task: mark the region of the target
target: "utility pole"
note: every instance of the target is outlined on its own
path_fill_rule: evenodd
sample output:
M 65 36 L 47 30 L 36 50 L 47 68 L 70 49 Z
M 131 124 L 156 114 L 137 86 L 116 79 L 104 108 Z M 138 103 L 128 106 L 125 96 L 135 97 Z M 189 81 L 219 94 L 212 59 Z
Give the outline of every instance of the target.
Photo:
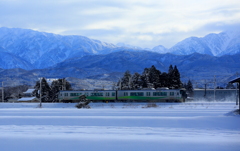
M 65 83 L 64 85 L 65 79 L 63 77 L 62 82 L 62 90 L 65 90 Z
M 40 78 L 40 109 L 42 106 L 42 78 Z
M 206 95 L 207 83 L 205 79 L 205 84 L 203 85 L 205 85 L 204 98 L 206 98 Z
M 4 102 L 4 84 L 3 83 L 5 82 L 2 82 L 2 102 Z
M 236 105 L 238 105 L 238 102 L 239 102 L 239 104 L 240 104 L 239 100 L 240 101 L 238 95 L 240 95 L 240 92 L 239 93 L 237 91 L 239 86 L 239 83 L 236 83 Z M 236 72 L 236 77 L 238 77 L 238 72 Z M 239 108 L 240 109 L 240 107 Z M 239 106 L 240 106 L 240 105 Z
M 214 74 L 214 102 L 216 99 L 216 76 Z

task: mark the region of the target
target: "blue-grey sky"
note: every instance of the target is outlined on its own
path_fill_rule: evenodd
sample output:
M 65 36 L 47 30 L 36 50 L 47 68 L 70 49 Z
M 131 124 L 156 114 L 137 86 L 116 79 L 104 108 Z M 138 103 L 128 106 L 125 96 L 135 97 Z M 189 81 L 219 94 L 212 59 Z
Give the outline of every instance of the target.
M 80 35 L 114 44 L 120 42 L 145 48 L 151 48 L 158 45 L 162 45 L 169 48 L 178 42 L 188 37 L 193 36 L 202 37 L 209 33 L 218 33 L 222 31 L 240 28 L 240 0 L 154 0 L 0 0 L 0 27 L 23 28 L 47 32 L 64 35 Z

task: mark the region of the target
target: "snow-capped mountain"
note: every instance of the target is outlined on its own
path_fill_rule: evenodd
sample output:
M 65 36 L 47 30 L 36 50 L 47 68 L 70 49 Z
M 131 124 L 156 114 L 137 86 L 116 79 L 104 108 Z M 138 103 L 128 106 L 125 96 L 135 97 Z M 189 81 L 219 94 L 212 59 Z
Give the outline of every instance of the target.
M 8 69 L 13 68 L 20 68 L 29 70 L 32 69 L 40 69 L 52 67 L 66 60 L 72 60 L 79 59 L 82 57 L 91 55 L 91 57 L 87 57 L 84 59 L 89 59 L 93 62 L 96 61 L 91 59 L 92 55 L 99 55 L 97 54 L 108 55 L 109 53 L 116 52 L 125 50 L 132 52 L 140 52 L 146 50 L 156 52 L 162 54 L 170 53 L 180 55 L 186 55 L 195 53 L 206 54 L 213 56 L 221 56 L 231 54 L 229 55 L 235 54 L 240 52 L 240 32 L 223 32 L 219 34 L 210 34 L 202 38 L 192 37 L 186 39 L 178 43 L 170 49 L 166 49 L 165 47 L 161 45 L 157 46 L 152 49 L 144 49 L 136 46 L 132 46 L 127 44 L 119 43 L 115 45 L 91 39 L 81 36 L 65 36 L 42 32 L 35 31 L 27 29 L 12 28 L 8 28 L 2 27 L 0 30 L 0 68 Z M 154 64 L 157 60 L 152 59 L 146 61 Z M 161 59 L 167 58 L 164 55 Z M 119 60 L 119 58 L 117 57 L 114 59 Z M 126 55 L 133 55 L 131 54 L 125 54 Z M 123 66 L 119 64 L 119 67 Z M 125 61 L 128 62 L 129 60 Z M 146 56 L 148 55 L 144 54 Z M 107 62 L 109 61 L 105 60 Z
M 5 52 L 10 53 L 16 57 L 19 57 L 33 65 L 36 68 L 42 68 L 49 67 L 66 59 L 71 58 L 76 56 L 80 57 L 85 55 L 94 54 L 106 54 L 114 51 L 114 48 L 118 48 L 115 45 L 91 39 L 81 36 L 64 36 L 48 33 L 43 32 L 39 32 L 27 29 L 11 28 L 6 28 L 2 27 L 0 30 L 0 52 Z
M 120 47 L 127 48 L 135 49 L 142 50 L 143 48 L 136 46 L 131 45 L 123 43 L 117 43 L 116 45 Z
M 196 37 L 191 37 L 184 40 L 178 43 L 171 48 L 169 50 L 170 53 L 181 55 L 186 55 L 191 54 L 196 52 L 202 54 L 206 54 L 210 55 L 215 56 L 232 55 L 240 52 L 240 32 L 238 31 L 228 31 L 226 32 L 222 32 L 218 34 L 209 34 L 204 37 L 200 38 Z
M 160 45 L 153 47 L 150 51 L 159 53 L 163 54 L 168 53 L 168 49 L 161 45 Z

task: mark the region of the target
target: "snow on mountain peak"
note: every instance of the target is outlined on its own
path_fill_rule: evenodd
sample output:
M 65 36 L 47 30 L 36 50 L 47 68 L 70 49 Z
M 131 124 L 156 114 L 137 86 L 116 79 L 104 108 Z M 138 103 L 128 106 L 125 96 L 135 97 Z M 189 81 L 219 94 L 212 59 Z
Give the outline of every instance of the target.
M 240 33 L 235 31 L 229 31 L 227 32 L 222 32 L 218 34 L 214 34 L 214 33 L 206 35 L 205 37 L 200 38 L 196 37 L 192 37 L 185 39 L 182 41 L 173 46 L 173 47 L 169 49 L 169 52 L 174 53 L 172 54 L 187 55 L 196 52 L 202 54 L 206 54 L 216 56 L 220 56 L 228 54 L 234 54 L 240 52 Z

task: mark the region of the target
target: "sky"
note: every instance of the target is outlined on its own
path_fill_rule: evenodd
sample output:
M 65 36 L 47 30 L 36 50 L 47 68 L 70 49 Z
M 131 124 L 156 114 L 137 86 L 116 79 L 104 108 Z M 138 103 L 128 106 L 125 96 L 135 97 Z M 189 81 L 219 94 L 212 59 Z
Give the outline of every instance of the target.
M 65 35 L 80 35 L 106 42 L 115 44 L 120 43 L 124 43 L 145 48 L 152 48 L 159 45 L 163 45 L 167 48 L 171 47 L 182 40 L 191 36 L 202 37 L 210 33 L 217 33 L 229 30 L 239 30 L 240 26 L 240 0 L 154 0 L 0 0 L 0 27 L 18 28 L 31 29 L 39 31 Z

